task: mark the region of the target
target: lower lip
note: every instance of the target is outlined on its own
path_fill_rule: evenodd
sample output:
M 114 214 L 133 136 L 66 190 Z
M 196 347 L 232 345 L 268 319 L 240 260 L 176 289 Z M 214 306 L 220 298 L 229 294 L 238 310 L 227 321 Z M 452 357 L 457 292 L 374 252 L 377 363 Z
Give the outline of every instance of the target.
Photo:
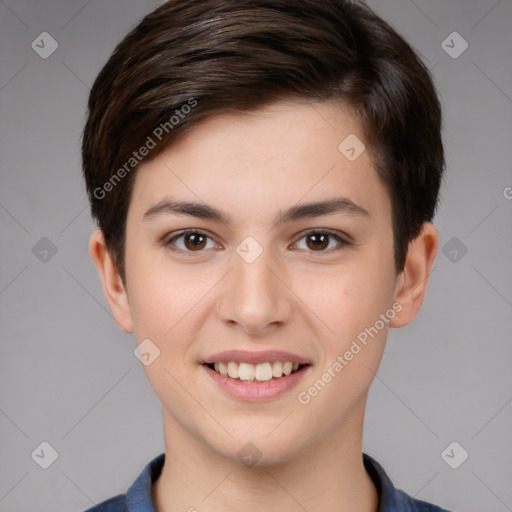
M 265 381 L 259 382 L 242 381 L 221 375 L 204 364 L 202 366 L 210 376 L 225 393 L 235 398 L 246 401 L 263 401 L 275 398 L 296 386 L 298 383 L 309 370 L 310 365 L 305 366 L 290 375 Z

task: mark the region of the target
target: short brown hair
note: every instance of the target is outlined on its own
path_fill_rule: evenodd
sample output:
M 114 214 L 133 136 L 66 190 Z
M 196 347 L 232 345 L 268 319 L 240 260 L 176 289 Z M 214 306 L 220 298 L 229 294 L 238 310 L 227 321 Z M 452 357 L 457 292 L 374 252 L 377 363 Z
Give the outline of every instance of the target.
M 417 236 L 424 222 L 432 220 L 437 206 L 440 184 L 445 164 L 441 133 L 441 108 L 430 73 L 410 45 L 390 26 L 360 0 L 205 0 L 198 2 L 169 0 L 148 15 L 119 43 L 95 80 L 89 96 L 87 121 L 83 132 L 82 149 L 83 170 L 93 216 L 97 221 L 121 276 L 125 282 L 124 254 L 126 219 L 135 172 L 140 162 L 153 159 L 171 144 L 178 134 L 186 132 L 208 117 L 227 112 L 251 112 L 276 101 L 293 98 L 314 101 L 338 100 L 354 109 L 362 124 L 366 145 L 372 155 L 376 170 L 389 194 L 392 207 L 395 265 L 397 272 L 403 270 L 409 242 Z M 156 144 L 143 156 L 133 154 L 141 148 L 149 146 L 149 138 Z

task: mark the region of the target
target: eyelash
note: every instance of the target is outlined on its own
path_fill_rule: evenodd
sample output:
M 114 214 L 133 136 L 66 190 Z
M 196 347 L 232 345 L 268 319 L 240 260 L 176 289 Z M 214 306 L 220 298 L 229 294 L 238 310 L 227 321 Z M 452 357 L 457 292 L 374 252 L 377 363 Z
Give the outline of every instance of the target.
M 338 232 L 327 229 L 313 229 L 302 233 L 300 237 L 294 245 L 304 238 L 314 234 L 326 234 L 335 239 L 339 244 L 338 249 L 321 250 L 317 251 L 309 250 L 307 251 L 313 254 L 317 253 L 321 254 L 326 253 L 330 253 L 334 251 L 339 250 L 344 247 L 352 245 L 353 243 L 340 236 Z M 174 252 L 183 253 L 191 256 L 197 253 L 205 252 L 205 249 L 194 251 L 180 249 L 173 245 L 175 241 L 187 235 L 192 234 L 201 235 L 213 240 L 207 233 L 197 229 L 188 229 L 178 233 L 170 238 L 167 238 L 163 243 L 165 247 Z

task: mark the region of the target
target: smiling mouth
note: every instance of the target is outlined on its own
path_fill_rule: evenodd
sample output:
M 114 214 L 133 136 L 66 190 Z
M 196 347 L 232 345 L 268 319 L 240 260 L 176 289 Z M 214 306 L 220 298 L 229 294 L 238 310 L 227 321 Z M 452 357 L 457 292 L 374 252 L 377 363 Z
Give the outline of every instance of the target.
M 237 381 L 258 382 L 267 382 L 271 380 L 278 380 L 301 370 L 310 365 L 287 362 L 278 361 L 272 362 L 266 362 L 258 364 L 242 363 L 232 361 L 228 362 L 205 363 L 210 369 L 221 375 Z

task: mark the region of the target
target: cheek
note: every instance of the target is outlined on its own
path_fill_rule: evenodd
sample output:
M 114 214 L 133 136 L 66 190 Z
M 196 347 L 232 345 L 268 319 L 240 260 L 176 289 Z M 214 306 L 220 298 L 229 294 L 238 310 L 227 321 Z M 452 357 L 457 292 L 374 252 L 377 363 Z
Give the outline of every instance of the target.
M 178 269 L 171 266 L 165 256 L 155 258 L 155 254 L 132 253 L 131 259 L 127 261 L 127 274 L 128 278 L 130 306 L 135 327 L 135 334 L 138 342 L 145 338 L 151 339 L 160 349 L 164 353 L 183 351 L 190 342 L 191 335 L 186 335 L 194 331 L 193 325 L 201 320 L 207 300 L 204 300 L 215 283 L 214 276 L 207 272 L 199 273 L 194 265 L 184 265 Z
M 299 390 L 302 394 L 296 397 L 311 419 L 313 430 L 317 430 L 319 435 L 339 425 L 354 408 L 361 406 L 380 363 L 384 349 L 389 323 L 382 320 L 380 316 L 390 310 L 390 302 L 392 296 L 390 283 L 382 281 L 383 272 L 377 264 L 372 272 L 354 269 L 344 274 L 339 274 L 328 283 L 323 284 L 312 296 L 314 302 L 307 304 L 329 328 L 321 328 L 320 342 L 322 346 L 323 356 L 315 372 Z
M 173 272 L 168 268 L 164 271 L 161 265 L 134 259 L 130 268 L 130 305 L 134 322 L 134 333 L 138 344 L 147 338 L 158 348 L 153 348 L 158 355 L 151 364 L 142 366 L 149 382 L 162 403 L 172 397 L 175 403 L 186 410 L 186 397 L 182 396 L 183 391 L 177 382 L 186 382 L 189 378 L 190 367 L 184 363 L 188 356 L 189 347 L 193 344 L 199 318 L 203 313 L 204 301 L 200 300 L 208 288 L 203 291 L 204 286 L 196 279 L 184 272 Z
M 313 279 L 309 277 L 299 296 L 304 296 L 306 305 L 313 311 L 326 328 L 321 330 L 330 338 L 336 340 L 337 345 L 345 342 L 355 337 L 365 328 L 373 325 L 381 313 L 385 312 L 391 305 L 394 281 L 390 278 L 383 277 L 393 275 L 375 259 L 352 265 L 340 266 L 331 272 Z

